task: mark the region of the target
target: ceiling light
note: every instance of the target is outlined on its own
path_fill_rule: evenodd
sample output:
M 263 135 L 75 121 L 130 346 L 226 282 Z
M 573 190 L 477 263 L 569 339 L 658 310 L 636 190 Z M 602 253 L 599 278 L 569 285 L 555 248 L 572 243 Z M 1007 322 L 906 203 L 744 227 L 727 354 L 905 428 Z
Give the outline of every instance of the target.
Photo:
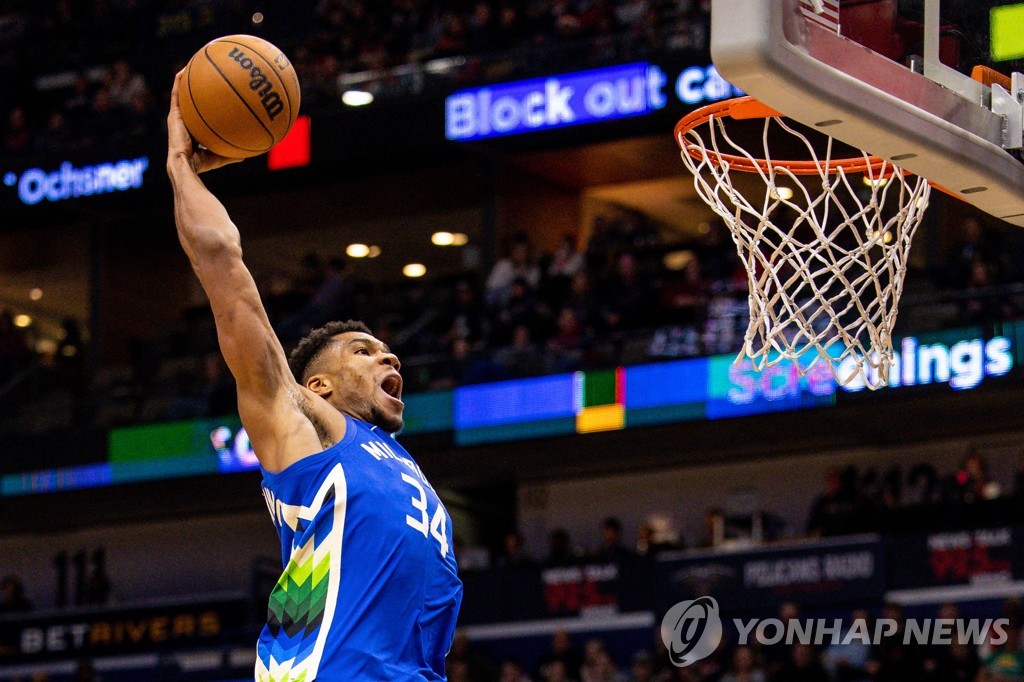
M 356 258 L 363 258 L 368 256 L 370 252 L 370 247 L 365 244 L 357 243 L 352 243 L 346 249 L 346 253 L 349 257 Z
M 43 292 L 41 288 L 36 287 L 30 290 L 29 296 L 32 301 L 36 301 L 40 300 L 43 296 Z
M 26 314 L 19 314 L 14 317 L 13 321 L 14 325 L 21 328 L 25 328 L 30 326 L 32 322 L 32 318 Z
M 251 20 L 254 25 L 257 25 L 263 22 L 265 16 L 260 12 L 255 12 L 252 16 Z
M 402 272 L 406 277 L 415 278 L 421 277 L 426 273 L 426 269 L 424 265 L 419 263 L 411 263 L 404 266 Z
M 434 245 L 441 246 L 449 246 L 453 244 L 454 240 L 454 235 L 450 232 L 440 231 L 432 234 L 431 240 Z
M 889 178 L 885 177 L 873 178 L 868 175 L 864 175 L 862 179 L 864 185 L 870 187 L 882 187 L 888 183 Z
M 454 233 L 452 245 L 455 246 L 463 246 L 467 244 L 469 240 L 468 236 L 464 233 Z
M 347 105 L 354 107 L 363 106 L 371 104 L 374 100 L 373 94 L 367 91 L 357 90 L 347 90 L 342 95 L 342 102 Z
M 672 271 L 679 271 L 684 269 L 687 265 L 695 256 L 694 252 L 690 250 L 680 250 L 667 253 L 663 256 L 663 264 L 666 269 Z
M 368 250 L 367 257 L 370 258 L 376 258 L 380 255 L 382 250 L 379 246 L 375 245 L 371 245 Z
M 791 188 L 783 186 L 777 186 L 772 193 L 772 197 L 779 200 L 787 201 L 793 198 L 794 193 Z

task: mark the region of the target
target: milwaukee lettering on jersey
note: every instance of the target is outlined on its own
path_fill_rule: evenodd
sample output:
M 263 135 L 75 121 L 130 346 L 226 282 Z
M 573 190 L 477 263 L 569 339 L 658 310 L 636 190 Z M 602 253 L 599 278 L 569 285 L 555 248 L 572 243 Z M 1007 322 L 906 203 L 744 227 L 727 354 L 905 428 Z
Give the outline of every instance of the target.
M 260 95 L 262 106 L 272 121 L 284 110 L 284 103 L 275 89 L 273 84 L 259 67 L 254 65 L 253 60 L 245 55 L 241 49 L 234 47 L 229 53 L 229 57 L 233 58 L 241 67 L 249 72 L 250 76 L 249 88 Z

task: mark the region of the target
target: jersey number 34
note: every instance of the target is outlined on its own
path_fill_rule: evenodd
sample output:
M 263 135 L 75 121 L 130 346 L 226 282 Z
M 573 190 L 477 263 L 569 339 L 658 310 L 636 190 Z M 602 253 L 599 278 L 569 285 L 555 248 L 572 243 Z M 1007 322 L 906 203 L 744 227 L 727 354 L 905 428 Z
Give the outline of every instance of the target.
M 441 557 L 447 556 L 449 546 L 446 534 L 446 514 L 443 507 L 439 502 L 431 518 L 428 512 L 428 502 L 425 490 L 421 483 L 407 473 L 402 473 L 402 480 L 415 488 L 417 494 L 411 498 L 412 506 L 419 511 L 419 518 L 412 515 L 406 515 L 406 523 L 425 537 L 432 536 L 439 542 Z

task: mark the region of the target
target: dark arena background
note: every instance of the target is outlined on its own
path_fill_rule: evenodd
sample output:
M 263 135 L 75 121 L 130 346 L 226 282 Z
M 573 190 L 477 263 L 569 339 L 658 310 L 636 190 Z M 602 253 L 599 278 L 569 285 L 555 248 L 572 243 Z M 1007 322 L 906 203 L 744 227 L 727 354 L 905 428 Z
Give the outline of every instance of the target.
M 746 277 L 726 227 L 696 195 L 671 133 L 676 120 L 696 107 L 738 94 L 710 65 L 708 3 L 697 0 L 436 1 L 6 0 L 0 4 L 0 632 L 0 681 L 252 680 L 255 645 L 282 562 L 261 491 L 258 467 L 236 413 L 234 384 L 218 351 L 210 309 L 177 241 L 167 178 L 165 118 L 173 76 L 205 41 L 237 32 L 265 37 L 291 56 L 302 86 L 302 114 L 287 139 L 269 153 L 204 177 L 236 222 L 263 301 L 286 350 L 308 329 L 334 319 L 362 318 L 402 359 L 406 425 L 399 437 L 434 483 L 452 517 L 465 598 L 447 672 L 452 682 L 548 680 L 967 680 L 998 651 L 1017 658 L 1020 645 L 835 647 L 776 644 L 739 648 L 732 628 L 713 655 L 689 667 L 672 666 L 660 633 L 662 617 L 678 601 L 713 595 L 724 618 L 848 618 L 861 608 L 872 618 L 1021 618 L 1024 587 L 1024 233 L 936 192 L 915 242 L 896 331 L 899 367 L 881 391 L 838 386 L 827 372 L 799 376 L 785 365 L 759 374 L 736 358 L 748 320 Z

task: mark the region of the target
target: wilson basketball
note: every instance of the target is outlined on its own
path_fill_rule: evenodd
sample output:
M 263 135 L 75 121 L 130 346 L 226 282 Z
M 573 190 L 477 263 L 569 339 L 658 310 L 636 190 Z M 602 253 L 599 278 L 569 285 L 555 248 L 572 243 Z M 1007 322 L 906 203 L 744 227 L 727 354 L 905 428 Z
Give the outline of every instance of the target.
M 179 104 L 184 123 L 196 141 L 216 154 L 232 158 L 246 158 L 267 152 L 273 145 L 282 140 L 296 119 L 300 103 L 300 89 L 296 73 L 287 57 L 269 41 L 249 35 L 231 35 L 211 41 L 197 52 L 188 63 L 179 88 Z

